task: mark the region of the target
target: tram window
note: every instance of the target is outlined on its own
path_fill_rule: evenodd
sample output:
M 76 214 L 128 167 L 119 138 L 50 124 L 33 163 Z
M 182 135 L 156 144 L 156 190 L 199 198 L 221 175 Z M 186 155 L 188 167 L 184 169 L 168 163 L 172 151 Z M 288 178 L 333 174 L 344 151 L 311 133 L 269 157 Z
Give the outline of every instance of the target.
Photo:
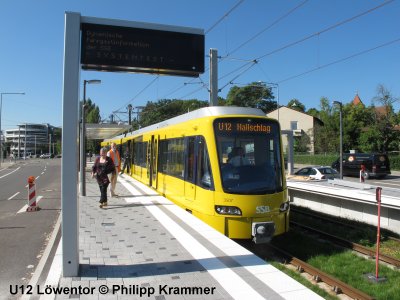
M 187 147 L 188 147 L 187 152 L 187 171 L 186 180 L 190 182 L 193 182 L 194 178 L 195 162 L 195 137 L 189 137 Z
M 184 173 L 184 138 L 175 139 L 165 140 L 160 141 L 160 171 L 164 173 L 169 175 L 178 177 L 183 179 Z
M 159 143 L 159 160 L 158 158 L 159 164 L 159 171 L 162 173 L 166 173 L 167 169 L 167 156 L 168 142 L 165 140 L 161 140 Z
M 138 166 L 145 167 L 146 167 L 146 159 L 147 147 L 147 143 L 143 142 L 135 142 L 134 145 L 133 154 L 134 152 L 133 159 L 133 164 Z
M 143 167 L 146 167 L 147 161 L 146 157 L 147 153 L 147 143 L 145 142 L 143 142 L 142 145 L 143 148 L 142 149 L 141 164 L 139 164 Z
M 280 149 L 279 127 L 277 123 L 268 120 L 233 118 L 215 120 L 214 126 L 221 174 L 222 184 L 225 192 L 237 194 L 257 194 L 274 193 L 282 189 L 282 175 L 280 157 Z M 234 156 L 239 157 L 239 159 L 233 160 Z
M 212 175 L 209 158 L 207 148 L 205 141 L 203 137 L 199 137 L 198 152 L 198 158 L 197 181 L 197 185 L 208 189 L 213 189 L 213 184 Z

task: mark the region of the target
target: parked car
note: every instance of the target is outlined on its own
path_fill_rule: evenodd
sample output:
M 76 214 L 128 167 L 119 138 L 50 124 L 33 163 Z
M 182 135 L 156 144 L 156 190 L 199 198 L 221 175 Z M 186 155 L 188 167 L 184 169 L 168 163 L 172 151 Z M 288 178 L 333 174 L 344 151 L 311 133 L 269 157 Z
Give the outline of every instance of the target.
M 390 168 L 390 164 L 388 156 L 385 154 L 378 154 L 356 153 L 344 153 L 343 156 L 343 175 L 350 176 L 360 176 L 361 165 L 364 165 L 365 169 L 364 174 L 364 178 L 367 179 L 371 177 L 382 178 L 391 173 Z M 332 163 L 332 168 L 333 168 L 340 172 L 340 164 L 339 159 Z
M 41 153 L 40 158 L 45 159 L 50 158 L 54 158 L 54 154 L 45 153 L 47 154 L 42 154 Z
M 294 173 L 294 175 L 288 177 L 287 179 L 302 180 L 323 180 L 339 178 L 339 173 L 334 169 L 328 166 L 308 166 L 300 169 Z

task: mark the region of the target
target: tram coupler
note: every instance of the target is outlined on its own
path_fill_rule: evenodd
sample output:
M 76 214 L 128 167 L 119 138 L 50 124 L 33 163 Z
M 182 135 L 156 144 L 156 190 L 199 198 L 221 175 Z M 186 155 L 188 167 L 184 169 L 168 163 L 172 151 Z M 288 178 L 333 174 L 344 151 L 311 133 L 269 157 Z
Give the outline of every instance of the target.
M 254 222 L 256 223 L 252 223 L 252 230 L 253 240 L 256 244 L 269 243 L 274 235 L 275 231 L 275 223 L 273 222 Z

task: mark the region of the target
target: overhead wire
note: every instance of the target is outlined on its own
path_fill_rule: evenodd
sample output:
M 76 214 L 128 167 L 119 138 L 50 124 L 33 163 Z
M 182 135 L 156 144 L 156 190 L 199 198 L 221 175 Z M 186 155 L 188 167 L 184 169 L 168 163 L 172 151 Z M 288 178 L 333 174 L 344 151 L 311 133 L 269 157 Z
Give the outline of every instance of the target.
M 326 28 L 293 42 L 260 56 L 251 61 L 253 64 L 232 79 L 222 87 L 224 88 L 234 80 L 249 70 L 260 60 L 266 57 L 301 43 L 310 39 L 313 37 L 318 36 L 357 19 L 393 2 L 395 0 L 388 0 L 383 3 L 347 19 L 334 24 Z M 323 65 L 313 69 L 280 81 L 283 82 L 309 73 L 342 61 L 347 60 L 352 58 L 396 42 L 398 40 L 395 40 L 373 48 L 358 53 L 331 63 Z M 255 39 L 261 34 L 288 16 L 296 10 L 305 4 L 308 0 L 301 3 L 279 18 L 266 28 L 262 30 L 242 44 L 237 47 L 226 56 L 227 57 Z M 205 32 L 207 33 L 213 29 L 225 18 L 245 0 L 240 1 L 222 17 Z M 202 87 L 180 98 L 183 98 L 195 93 L 207 86 L 200 77 L 195 77 L 200 79 L 203 84 Z M 222 76 L 219 80 L 224 78 L 245 67 L 248 63 Z M 168 95 L 175 93 L 185 87 L 186 83 L 184 85 L 172 91 Z M 190 83 L 197 79 L 192 79 L 189 83 Z M 134 100 L 133 98 L 130 102 Z
M 360 17 L 370 13 L 394 1 L 395 0 L 389 0 L 379 5 L 367 10 L 352 17 L 339 22 L 324 29 L 289 44 L 279 48 L 259 57 L 255 58 L 253 61 L 258 62 L 265 57 L 281 51 L 295 45 L 305 41 L 315 36 L 320 36 L 320 35 L 340 26 L 352 21 Z M 296 75 L 284 80 L 285 81 L 298 77 L 327 66 L 343 61 L 342 59 L 335 62 L 331 63 L 315 68 L 311 71 L 308 71 L 298 75 Z M 394 43 L 393 41 L 383 45 L 362 52 L 356 55 L 353 55 L 349 57 L 344 59 L 345 60 L 349 59 L 351 58 L 384 46 L 385 45 Z M 248 68 L 233 79 L 228 82 L 231 82 L 236 79 L 241 75 L 242 75 L 246 72 L 252 68 Z M 223 86 L 226 87 L 229 83 Z M 234 71 L 229 74 L 234 72 Z M 279 81 L 282 82 L 284 81 Z
M 259 60 L 268 56 L 276 53 L 293 46 L 303 42 L 313 37 L 318 36 L 331 30 L 350 22 L 360 17 L 370 13 L 394 1 L 395 0 L 389 0 L 379 5 L 354 16 L 339 22 L 324 29 L 307 36 L 296 41 L 288 44 L 272 51 L 256 58 L 256 60 Z
M 383 47 L 388 46 L 395 43 L 400 42 L 400 38 L 396 38 L 398 39 L 393 40 L 366 50 L 364 50 L 346 57 L 337 60 L 317 67 L 293 76 L 287 78 L 279 81 L 276 83 L 282 83 L 290 80 L 313 72 L 330 66 L 350 59 L 367 53 Z
M 230 14 L 239 6 L 245 1 L 243 0 L 239 0 L 233 7 L 218 20 L 208 29 L 205 32 L 205 34 L 209 33 L 212 30 L 224 19 Z
M 220 61 L 225 60 L 234 53 L 241 48 L 255 39 L 263 33 L 277 24 L 294 12 L 308 2 L 308 0 L 305 0 L 278 18 L 266 27 L 264 28 L 249 39 L 244 42 L 237 47 L 232 51 L 226 55 L 227 56 L 222 57 Z M 229 75 L 246 66 L 245 64 L 237 69 L 226 74 L 222 77 L 217 80 L 219 80 L 224 78 Z M 173 91 L 175 92 L 183 88 L 185 86 L 182 86 L 176 90 Z M 254 62 L 257 60 L 243 60 L 246 61 Z M 220 21 L 227 16 L 227 14 L 219 20 Z M 237 5 L 233 8 L 235 8 L 239 5 Z M 231 9 L 229 13 L 232 11 Z M 238 60 L 240 59 L 235 59 Z
M 205 31 L 205 34 L 207 34 L 211 31 L 227 17 L 244 2 L 244 0 L 240 0 L 230 9 L 221 17 L 211 26 Z M 173 90 L 167 94 L 162 98 L 164 98 L 168 97 L 168 96 L 173 94 L 182 89 L 186 86 L 185 82 L 183 85 Z M 189 83 L 192 83 L 196 78 L 189 80 Z M 204 71 L 206 72 L 209 70 L 207 69 Z M 200 78 L 200 77 L 201 76 L 197 77 Z
M 308 0 L 306 0 L 301 3 L 290 10 L 286 13 L 279 17 L 274 21 L 266 27 L 244 42 L 231 51 L 227 56 L 229 56 L 231 55 L 255 39 L 263 33 L 277 24 L 294 12 L 308 2 Z
M 124 108 L 131 103 L 140 95 L 147 89 L 157 80 L 159 79 L 159 75 L 158 75 L 150 82 L 140 91 L 130 100 L 125 104 L 119 108 L 113 111 L 118 111 L 123 108 Z

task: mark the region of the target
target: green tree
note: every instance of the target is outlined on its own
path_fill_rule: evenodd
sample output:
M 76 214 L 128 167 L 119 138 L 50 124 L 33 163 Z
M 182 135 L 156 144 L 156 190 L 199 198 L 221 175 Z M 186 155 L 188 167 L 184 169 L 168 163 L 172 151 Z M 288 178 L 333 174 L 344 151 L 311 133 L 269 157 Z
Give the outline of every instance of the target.
M 289 101 L 287 107 L 301 112 L 305 112 L 305 105 L 302 103 L 297 99 L 293 99 Z
M 332 153 L 334 152 L 339 153 L 339 121 L 333 117 L 332 110 L 329 99 L 323 96 L 320 100 L 320 107 L 321 109 L 319 115 L 320 120 L 323 122 L 324 126 L 316 126 L 314 131 L 315 149 L 315 153 Z
M 369 152 L 385 152 L 394 150 L 398 150 L 399 142 L 399 132 L 395 130 L 395 127 L 398 123 L 398 116 L 394 111 L 393 104 L 399 101 L 399 99 L 394 97 L 386 87 L 381 84 L 377 86 L 377 94 L 373 99 L 373 103 L 379 103 L 379 107 L 372 106 L 371 120 L 367 125 L 366 130 L 361 134 L 360 141 L 363 150 L 369 150 Z
M 86 102 L 85 105 L 85 119 L 86 123 L 92 123 L 97 124 L 101 122 L 100 110 L 98 106 L 89 98 Z M 87 140 L 86 143 L 86 150 L 87 152 L 98 153 L 100 149 L 100 141 L 98 140 Z M 80 103 L 83 104 L 83 102 Z
M 162 99 L 157 102 L 153 102 L 149 101 L 143 109 L 140 115 L 140 127 L 145 127 L 186 113 L 195 110 L 199 108 L 208 106 L 208 102 L 194 99 L 190 100 L 166 99 Z
M 310 149 L 310 139 L 309 135 L 310 133 L 306 134 L 301 135 L 303 136 L 298 137 L 294 137 L 294 151 L 297 153 L 305 153 L 309 151 Z
M 306 113 L 310 115 L 319 119 L 319 116 L 320 112 L 315 108 L 310 108 Z
M 265 83 L 261 82 L 254 82 L 250 84 L 243 87 L 233 86 L 229 91 L 225 102 L 227 106 L 231 106 L 248 107 L 258 108 L 262 110 L 266 113 L 273 110 L 277 108 L 277 102 L 272 99 L 276 99 L 275 98 L 272 92 L 272 87 L 268 87 Z
M 60 154 L 62 151 L 61 152 L 62 146 L 61 148 L 62 142 L 62 129 L 60 128 L 54 128 L 53 133 L 54 140 L 55 144 L 55 150 L 56 154 Z
M 351 150 L 355 150 L 363 152 L 366 152 L 366 150 L 360 139 L 362 135 L 367 129 L 367 127 L 373 117 L 372 110 L 371 108 L 368 108 L 363 105 L 354 105 L 352 102 L 343 106 L 343 151 L 348 152 Z M 335 116 L 339 123 L 339 112 L 337 109 Z

